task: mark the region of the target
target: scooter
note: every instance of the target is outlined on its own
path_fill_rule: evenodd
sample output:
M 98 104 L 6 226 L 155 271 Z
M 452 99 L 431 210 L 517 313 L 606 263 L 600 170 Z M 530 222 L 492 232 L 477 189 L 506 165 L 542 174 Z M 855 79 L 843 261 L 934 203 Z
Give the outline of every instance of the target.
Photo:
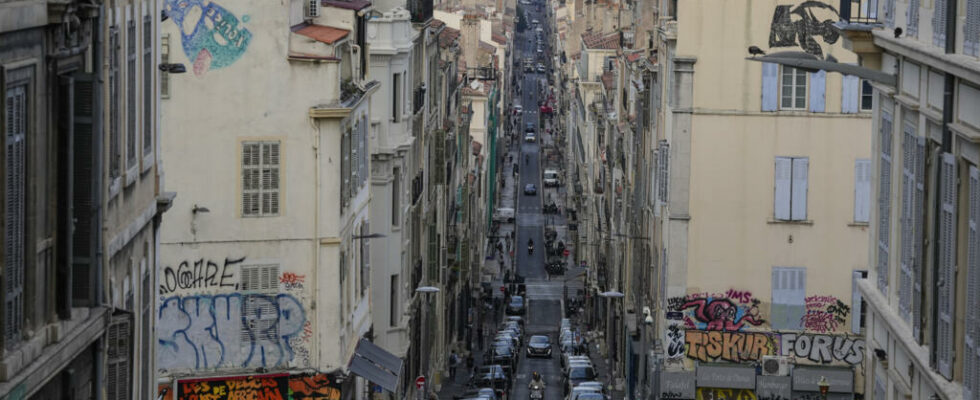
M 544 387 L 540 385 L 535 385 L 530 388 L 529 398 L 532 400 L 539 400 L 543 399 Z
M 534 248 L 533 244 L 529 245 L 528 246 L 528 254 L 531 255 L 533 254 L 533 250 Z

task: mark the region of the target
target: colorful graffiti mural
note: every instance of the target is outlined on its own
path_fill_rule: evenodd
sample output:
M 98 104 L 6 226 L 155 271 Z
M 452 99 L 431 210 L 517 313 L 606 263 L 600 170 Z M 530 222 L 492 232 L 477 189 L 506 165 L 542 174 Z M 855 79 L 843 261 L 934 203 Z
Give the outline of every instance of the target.
M 823 333 L 835 332 L 842 327 L 846 326 L 847 318 L 850 313 L 850 307 L 839 299 L 833 296 L 810 296 L 805 298 L 805 311 L 801 321 L 802 326 L 807 330 Z
M 289 398 L 293 400 L 339 400 L 341 397 L 340 385 L 337 383 L 326 374 L 311 374 L 309 375 L 295 375 L 290 377 L 289 382 Z
M 751 292 L 730 289 L 726 292 L 717 294 L 701 293 L 688 295 L 683 298 L 673 298 L 668 300 L 668 306 L 674 311 L 685 311 L 684 321 L 686 329 L 694 329 L 716 331 L 738 331 L 749 325 L 756 326 L 761 325 L 766 321 L 761 316 L 759 308 L 760 301 L 752 296 Z
M 168 370 L 181 368 L 196 369 L 223 367 L 260 367 L 284 365 L 293 360 L 299 347 L 305 346 L 303 330 L 306 325 L 306 311 L 302 303 L 290 294 L 265 295 L 231 293 L 233 294 L 172 296 L 161 300 L 158 315 L 158 341 L 157 352 L 159 368 Z
M 855 339 L 842 335 L 807 334 L 781 333 L 780 338 L 780 354 L 784 356 L 793 356 L 799 358 L 804 358 L 816 363 L 826 364 L 839 361 L 852 365 L 858 365 L 863 361 L 865 346 L 865 341 L 861 339 Z
M 722 360 L 720 361 L 737 362 L 759 360 L 764 356 L 777 354 L 774 342 L 768 334 L 764 333 L 734 332 L 687 330 L 685 336 L 685 340 L 687 347 L 687 357 L 704 362 Z
M 752 390 L 746 389 L 735 389 L 713 388 L 696 388 L 696 400 L 757 400 L 756 394 Z
M 676 323 L 670 323 L 666 328 L 666 357 L 669 359 L 679 359 L 684 357 L 685 351 L 685 337 L 684 333 L 681 329 L 680 324 Z
M 252 38 L 252 33 L 243 26 L 248 20 L 247 15 L 240 20 L 225 8 L 209 0 L 166 0 L 164 6 L 167 13 L 180 29 L 182 47 L 186 56 L 193 62 L 193 70 L 196 75 L 200 76 L 212 69 L 218 69 L 231 65 L 244 54 Z
M 341 396 L 340 386 L 328 374 L 305 374 L 297 375 L 275 374 L 201 379 L 180 380 L 177 385 L 178 389 L 177 400 L 237 400 L 241 399 L 270 400 L 339 400 Z M 168 399 L 173 400 L 172 390 Z

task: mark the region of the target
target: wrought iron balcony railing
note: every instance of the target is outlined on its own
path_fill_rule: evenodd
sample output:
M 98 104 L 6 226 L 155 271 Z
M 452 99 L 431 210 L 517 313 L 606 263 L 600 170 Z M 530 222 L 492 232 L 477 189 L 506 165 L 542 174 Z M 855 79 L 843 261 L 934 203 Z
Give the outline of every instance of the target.
M 877 17 L 877 0 L 840 0 L 839 14 L 842 21 L 849 23 L 862 24 L 874 24 L 878 22 Z

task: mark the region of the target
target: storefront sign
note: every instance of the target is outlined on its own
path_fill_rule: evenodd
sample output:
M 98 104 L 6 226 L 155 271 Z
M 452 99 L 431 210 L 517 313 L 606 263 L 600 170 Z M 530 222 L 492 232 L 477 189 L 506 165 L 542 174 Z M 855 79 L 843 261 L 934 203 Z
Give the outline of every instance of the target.
M 279 400 L 288 399 L 288 375 L 284 374 L 266 375 L 184 380 L 177 381 L 177 400 L 225 400 L 248 399 L 258 399 Z
M 660 398 L 665 400 L 688 399 L 695 399 L 695 373 L 692 371 L 661 371 L 660 385 L 661 393 Z
M 696 370 L 697 384 L 698 387 L 720 388 L 745 389 L 755 389 L 756 372 L 754 367 L 729 366 L 699 365 Z
M 834 393 L 852 393 L 854 384 L 853 371 L 849 369 L 819 368 L 796 366 L 793 372 L 793 390 L 804 392 L 819 392 L 818 382 L 820 381 L 821 377 L 825 377 L 829 384 L 829 392 Z
M 790 376 L 770 376 L 758 375 L 755 392 L 760 400 L 789 400 L 792 392 L 792 384 Z

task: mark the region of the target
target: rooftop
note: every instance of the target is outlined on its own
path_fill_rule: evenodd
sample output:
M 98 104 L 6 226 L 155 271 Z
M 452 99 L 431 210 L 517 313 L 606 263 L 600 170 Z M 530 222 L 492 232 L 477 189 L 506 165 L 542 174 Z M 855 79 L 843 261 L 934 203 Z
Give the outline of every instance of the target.
M 589 49 L 597 49 L 614 50 L 619 48 L 619 36 L 618 32 L 615 32 L 607 34 L 590 32 L 582 34 L 582 39 L 586 48 Z
M 439 46 L 442 48 L 448 48 L 458 41 L 460 34 L 460 30 L 456 29 L 446 26 L 439 35 Z
M 327 44 L 332 44 L 346 37 L 351 32 L 348 30 L 319 25 L 304 23 L 291 27 L 291 30 L 296 33 Z
M 353 10 L 360 10 L 367 7 L 371 6 L 372 3 L 368 0 L 321 0 L 321 5 Z

